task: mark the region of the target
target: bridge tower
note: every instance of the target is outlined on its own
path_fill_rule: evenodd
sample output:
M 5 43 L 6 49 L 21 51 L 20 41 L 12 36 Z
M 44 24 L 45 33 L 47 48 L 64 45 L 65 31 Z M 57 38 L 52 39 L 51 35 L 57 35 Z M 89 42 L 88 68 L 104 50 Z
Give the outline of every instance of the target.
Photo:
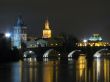
M 21 42 L 26 42 L 27 39 L 27 35 L 25 31 L 26 31 L 27 27 L 26 28 L 23 22 L 23 20 L 21 16 L 18 16 L 15 26 L 13 28 L 12 35 L 11 40 L 12 38 L 12 47 L 15 47 L 19 49 L 21 48 Z

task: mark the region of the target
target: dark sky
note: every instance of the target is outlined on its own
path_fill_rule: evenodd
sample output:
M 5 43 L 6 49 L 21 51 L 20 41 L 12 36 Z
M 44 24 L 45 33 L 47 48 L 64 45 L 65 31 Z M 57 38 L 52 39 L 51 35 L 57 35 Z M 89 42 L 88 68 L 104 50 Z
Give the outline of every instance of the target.
M 87 37 L 93 34 L 94 33 L 99 33 L 105 40 L 109 40 L 110 42 L 110 1 L 108 0 L 69 0 L 0 0 L 0 30 L 1 32 L 5 32 L 12 28 L 15 22 L 18 15 L 22 15 L 24 22 L 28 27 L 29 31 L 29 33 L 33 33 L 37 35 L 35 36 L 41 36 L 42 31 L 44 22 L 47 17 L 48 17 L 49 20 L 54 33 L 55 34 L 57 34 L 63 32 L 69 33 L 74 35 L 81 39 L 85 37 Z

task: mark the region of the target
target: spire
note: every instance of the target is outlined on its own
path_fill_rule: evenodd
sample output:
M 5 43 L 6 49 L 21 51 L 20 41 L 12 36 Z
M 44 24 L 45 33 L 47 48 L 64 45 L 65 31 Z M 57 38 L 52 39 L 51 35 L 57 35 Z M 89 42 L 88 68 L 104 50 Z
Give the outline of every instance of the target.
M 16 26 L 23 26 L 24 25 L 23 21 L 22 16 L 18 16 L 16 23 Z
M 51 29 L 49 27 L 49 23 L 48 18 L 45 22 L 45 28 L 46 30 Z
M 43 31 L 43 36 L 41 37 L 46 38 L 51 38 L 51 29 L 49 27 L 49 23 L 48 18 L 45 22 L 45 27 Z

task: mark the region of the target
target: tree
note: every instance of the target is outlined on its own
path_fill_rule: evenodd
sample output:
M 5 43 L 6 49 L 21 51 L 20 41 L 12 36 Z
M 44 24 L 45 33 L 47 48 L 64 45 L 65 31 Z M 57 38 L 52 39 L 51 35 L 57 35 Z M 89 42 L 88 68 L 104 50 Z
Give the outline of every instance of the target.
M 62 39 L 64 46 L 73 47 L 77 46 L 76 45 L 76 42 L 77 44 L 79 40 L 73 35 L 71 34 L 70 34 L 63 33 L 59 35 L 63 38 Z

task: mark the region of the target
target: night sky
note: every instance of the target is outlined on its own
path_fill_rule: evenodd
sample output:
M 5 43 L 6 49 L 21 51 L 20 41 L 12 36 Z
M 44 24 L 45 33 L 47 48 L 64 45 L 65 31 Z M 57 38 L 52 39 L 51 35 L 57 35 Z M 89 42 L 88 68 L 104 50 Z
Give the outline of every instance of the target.
M 44 26 L 44 23 L 45 21 L 47 17 L 49 21 L 54 34 L 58 34 L 59 33 L 64 32 L 75 35 L 76 36 L 80 39 L 90 36 L 94 33 L 99 33 L 105 40 L 109 40 L 110 42 L 110 1 L 108 0 L 86 0 L 0 0 L 0 31 L 3 32 L 7 32 L 12 28 L 16 21 L 16 19 L 18 15 L 22 15 L 24 22 L 28 27 L 29 32 L 30 34 L 32 33 L 36 34 L 37 37 L 41 36 L 42 30 Z

